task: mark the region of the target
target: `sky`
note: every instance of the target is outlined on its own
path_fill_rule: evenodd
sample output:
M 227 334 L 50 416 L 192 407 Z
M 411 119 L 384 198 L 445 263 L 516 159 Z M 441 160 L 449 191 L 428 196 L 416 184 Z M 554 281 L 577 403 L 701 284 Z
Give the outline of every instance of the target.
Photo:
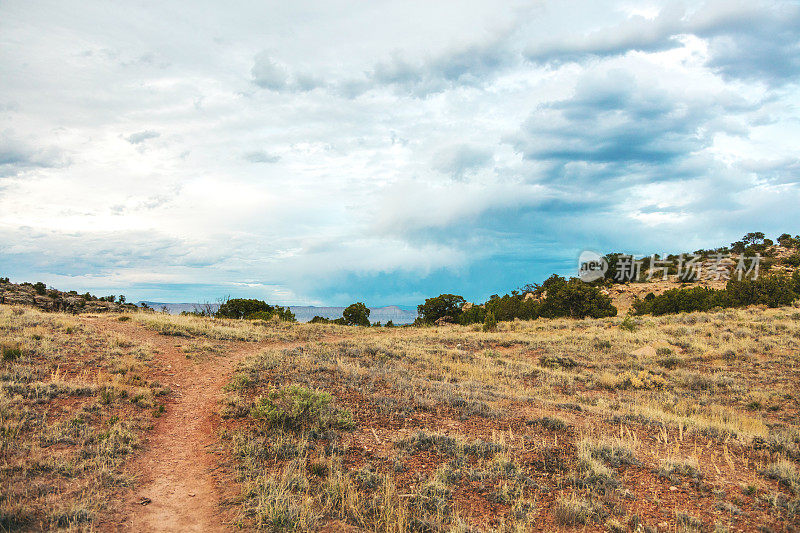
M 575 276 L 581 250 L 643 254 L 690 251 L 727 244 L 749 231 L 800 234 L 800 3 L 725 0 L 706 2 L 604 1 L 317 1 L 150 2 L 1 0 L 0 5 L 0 275 L 98 294 L 124 294 L 131 300 L 203 302 L 226 296 L 257 298 L 284 305 L 414 305 L 441 293 L 455 293 L 475 302 L 545 278 L 552 272 Z

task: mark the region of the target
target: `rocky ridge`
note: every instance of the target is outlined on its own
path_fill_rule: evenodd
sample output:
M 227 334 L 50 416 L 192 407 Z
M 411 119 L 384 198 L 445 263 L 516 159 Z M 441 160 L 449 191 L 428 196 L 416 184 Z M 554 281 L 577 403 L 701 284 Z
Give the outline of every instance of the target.
M 104 300 L 88 295 L 79 295 L 76 291 L 65 292 L 50 288 L 48 289 L 28 283 L 14 284 L 4 278 L 0 280 L 0 304 L 30 306 L 44 311 L 55 312 L 65 312 L 74 314 L 83 313 L 96 313 L 119 312 L 136 309 L 135 305 Z

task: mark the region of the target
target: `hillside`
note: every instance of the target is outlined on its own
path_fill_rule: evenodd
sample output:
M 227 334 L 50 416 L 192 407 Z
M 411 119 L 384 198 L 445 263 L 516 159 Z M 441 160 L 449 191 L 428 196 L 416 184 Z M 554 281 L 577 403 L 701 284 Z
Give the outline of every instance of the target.
M 0 304 L 13 305 L 23 305 L 37 308 L 44 311 L 58 311 L 70 313 L 94 313 L 117 312 L 136 309 L 136 305 L 99 298 L 88 293 L 80 295 L 75 291 L 65 292 L 52 288 L 48 288 L 42 283 L 12 283 L 6 278 L 0 278 Z
M 604 291 L 612 300 L 613 304 L 617 307 L 619 314 L 624 314 L 629 311 L 635 298 L 643 299 L 649 293 L 659 295 L 670 289 L 680 288 L 703 287 L 718 289 L 724 288 L 728 280 L 736 277 L 735 269 L 743 255 L 734 253 L 725 259 L 720 261 L 711 258 L 711 254 L 702 254 L 703 259 L 699 262 L 701 276 L 698 281 L 687 282 L 682 280 L 675 274 L 664 276 L 653 269 L 651 280 L 644 279 L 640 282 L 633 282 L 610 284 Z M 762 251 L 764 255 L 760 263 L 759 275 L 771 275 L 780 274 L 791 275 L 797 268 L 798 249 L 794 246 L 783 246 L 778 244 L 765 247 Z M 643 275 L 651 274 L 650 270 L 644 270 Z

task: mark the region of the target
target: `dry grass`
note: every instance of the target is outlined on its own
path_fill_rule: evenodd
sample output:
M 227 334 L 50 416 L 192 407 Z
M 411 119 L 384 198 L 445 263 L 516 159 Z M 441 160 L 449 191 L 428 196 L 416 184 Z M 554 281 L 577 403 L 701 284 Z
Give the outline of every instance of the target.
M 121 464 L 136 446 L 140 433 L 148 423 L 156 396 L 164 392 L 157 384 L 145 381 L 143 370 L 152 352 L 149 346 L 137 344 L 117 334 L 106 334 L 68 316 L 0 306 L 0 344 L 5 354 L 13 346 L 13 357 L 4 357 L 0 367 L 0 449 L 2 488 L 0 500 L 0 530 L 32 529 L 43 530 L 58 528 L 90 529 L 99 514 L 108 508 L 108 494 L 130 481 L 121 474 Z
M 133 320 L 145 327 L 164 335 L 182 337 L 199 337 L 218 340 L 260 342 L 258 341 L 286 341 L 300 338 L 299 331 L 290 324 L 278 321 L 220 319 L 194 316 L 178 316 L 161 313 L 139 313 L 132 315 Z M 314 333 L 306 330 L 306 334 Z
M 282 341 L 294 347 L 264 350 L 241 365 L 231 379 L 222 408 L 224 438 L 236 466 L 242 489 L 240 526 L 272 530 L 314 530 L 340 522 L 368 531 L 515 531 L 584 528 L 588 530 L 749 530 L 762 524 L 774 530 L 787 529 L 798 517 L 797 465 L 800 460 L 800 364 L 800 310 L 787 308 L 737 310 L 635 319 L 558 320 L 500 323 L 494 332 L 475 326 L 368 328 L 223 320 L 148 314 L 134 315 L 130 323 L 165 334 L 187 336 L 186 357 L 213 358 L 217 344 L 227 341 Z M 5 447 L 15 445 L 17 434 L 35 429 L 36 443 L 90 439 L 99 420 L 122 402 L 129 409 L 155 401 L 150 393 L 132 403 L 117 396 L 122 388 L 140 387 L 149 348 L 90 330 L 68 318 L 52 315 L 23 324 L 32 314 L 15 315 L 4 309 L 1 338 L 11 353 L 3 364 L 4 400 L 17 397 L 14 417 L 7 418 Z M 88 425 L 72 420 L 82 412 L 76 407 L 48 427 L 19 428 L 20 405 L 31 412 L 64 397 L 96 400 L 100 409 Z M 80 367 L 65 369 L 69 360 L 81 360 L 80 342 L 96 342 L 103 379 L 82 376 Z M 30 512 L 30 504 L 20 498 L 3 500 L 5 514 Z M 102 498 L 88 492 L 83 505 L 65 515 L 79 518 Z M 44 375 L 30 357 L 46 360 Z M 48 523 L 61 523 L 50 508 Z
M 624 530 L 667 523 L 675 530 L 690 531 L 709 521 L 709 509 L 735 509 L 716 521 L 718 528 L 732 527 L 735 521 L 770 522 L 778 527 L 793 518 L 779 497 L 771 508 L 761 502 L 766 480 L 786 490 L 792 471 L 782 466 L 766 470 L 776 452 L 793 466 L 800 457 L 795 384 L 800 381 L 800 313 L 791 308 L 775 310 L 754 309 L 637 319 L 631 328 L 622 319 L 568 320 L 500 323 L 495 331 L 451 325 L 438 328 L 337 328 L 298 334 L 311 340 L 298 348 L 264 351 L 241 366 L 231 382 L 227 409 L 241 438 L 252 438 L 264 429 L 250 415 L 255 401 L 269 390 L 294 385 L 327 392 L 353 413 L 353 429 L 291 436 L 303 450 L 298 456 L 264 447 L 258 468 L 277 476 L 300 458 L 306 460 L 303 487 L 293 498 L 316 528 L 335 518 L 368 530 L 387 531 L 387 521 L 374 513 L 378 501 L 392 509 L 392 520 L 406 525 L 396 531 L 437 530 L 524 531 L 533 524 Z M 755 488 L 728 501 L 721 495 L 729 483 Z M 243 516 L 243 524 L 260 522 L 251 504 Z M 630 483 L 631 476 L 646 479 L 650 489 Z M 240 465 L 248 465 L 247 454 L 239 454 Z M 653 491 L 659 494 L 659 505 L 651 504 Z

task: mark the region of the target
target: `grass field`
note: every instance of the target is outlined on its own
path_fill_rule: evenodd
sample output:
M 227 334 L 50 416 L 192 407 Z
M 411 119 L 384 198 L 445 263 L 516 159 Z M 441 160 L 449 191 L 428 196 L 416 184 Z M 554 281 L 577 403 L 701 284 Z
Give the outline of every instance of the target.
M 160 399 L 170 391 L 145 377 L 148 365 L 154 355 L 152 347 L 134 342 L 116 333 L 102 331 L 68 315 L 43 313 L 28 309 L 0 306 L 0 350 L 3 356 L 0 372 L 0 473 L 2 488 L 0 503 L 0 527 L 6 530 L 89 527 L 108 507 L 110 495 L 116 490 L 131 483 L 131 478 L 122 472 L 121 465 L 137 446 L 141 435 L 161 406 Z
M 620 530 L 754 530 L 762 523 L 778 529 L 797 524 L 800 508 L 797 463 L 800 459 L 797 385 L 800 381 L 800 311 L 756 309 L 636 320 L 633 324 L 617 319 L 574 321 L 563 320 L 505 323 L 493 334 L 462 327 L 383 329 L 354 329 L 298 349 L 266 350 L 243 363 L 231 381 L 223 414 L 232 422 L 225 436 L 238 463 L 244 488 L 243 523 L 268 528 L 303 530 L 334 518 L 371 531 L 549 530 L 562 527 Z M 330 423 L 346 414 L 348 424 Z
M 143 339 L 150 335 L 178 344 L 190 368 L 210 371 L 235 348 L 245 355 L 234 365 L 223 390 L 207 391 L 220 397 L 214 431 L 221 451 L 217 461 L 230 474 L 221 482 L 228 496 L 208 504 L 227 511 L 226 529 L 388 531 L 794 531 L 800 528 L 800 308 L 750 309 L 631 319 L 565 320 L 500 323 L 494 333 L 463 326 L 379 328 L 218 320 L 143 314 L 121 323 L 113 315 L 98 329 L 89 320 L 0 306 L 0 342 L 13 353 L 2 362 L 3 527 L 38 524 L 43 528 L 84 524 L 104 530 L 104 509 L 115 506 L 114 495 L 134 478 L 123 468 L 139 437 L 158 416 L 163 397 L 168 415 L 176 399 L 147 372 L 158 365 L 159 351 Z

